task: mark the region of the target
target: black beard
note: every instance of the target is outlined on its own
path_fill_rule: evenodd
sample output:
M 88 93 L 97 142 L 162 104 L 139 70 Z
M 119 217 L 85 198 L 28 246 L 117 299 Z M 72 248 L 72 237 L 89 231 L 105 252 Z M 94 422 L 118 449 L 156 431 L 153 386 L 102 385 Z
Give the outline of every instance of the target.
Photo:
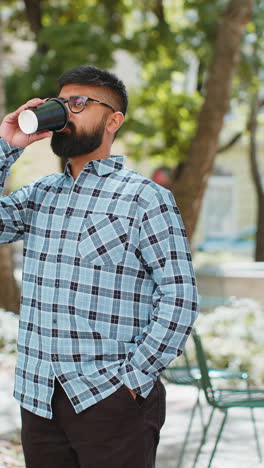
M 51 139 L 51 147 L 54 153 L 58 156 L 65 159 L 72 158 L 85 154 L 91 153 L 95 150 L 101 145 L 103 137 L 105 122 L 103 121 L 90 133 L 81 132 L 81 133 L 77 135 L 75 126 L 72 122 L 68 122 L 67 127 L 71 129 L 71 133 L 54 132 Z

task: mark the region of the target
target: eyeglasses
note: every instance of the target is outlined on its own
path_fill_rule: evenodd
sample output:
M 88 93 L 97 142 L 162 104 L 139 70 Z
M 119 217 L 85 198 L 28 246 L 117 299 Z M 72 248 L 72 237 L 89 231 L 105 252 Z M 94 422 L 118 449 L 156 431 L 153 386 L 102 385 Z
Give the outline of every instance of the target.
M 61 98 L 57 98 L 59 99 L 63 102 L 68 104 L 69 108 L 72 113 L 79 113 L 83 111 L 86 105 L 89 101 L 94 102 L 98 104 L 104 105 L 104 106 L 109 108 L 114 112 L 115 112 L 114 108 L 110 105 L 106 103 L 89 97 L 81 96 L 69 96 L 71 97 L 67 99 Z

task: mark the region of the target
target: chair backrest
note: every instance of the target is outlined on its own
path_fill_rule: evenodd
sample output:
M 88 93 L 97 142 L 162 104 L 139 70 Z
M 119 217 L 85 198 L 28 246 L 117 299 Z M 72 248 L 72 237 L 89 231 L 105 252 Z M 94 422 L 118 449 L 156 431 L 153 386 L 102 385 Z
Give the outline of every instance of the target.
M 196 354 L 196 356 L 200 370 L 201 374 L 201 385 L 204 391 L 205 395 L 206 398 L 209 404 L 215 406 L 214 390 L 210 380 L 206 358 L 202 344 L 201 339 L 198 333 L 195 329 L 192 329 L 192 334 L 195 346 Z
M 198 379 L 194 373 L 193 368 L 190 364 L 187 352 L 185 347 L 183 352 L 181 356 L 176 360 L 178 361 L 176 365 L 171 367 L 167 367 L 161 374 L 168 382 L 176 384 L 187 385 L 198 385 Z M 195 367 L 197 375 L 197 367 Z
M 192 374 L 192 367 L 189 360 L 188 354 L 186 348 L 186 346 L 185 346 L 182 354 L 183 358 L 183 359 L 185 363 L 186 370 L 190 378 L 193 377 Z

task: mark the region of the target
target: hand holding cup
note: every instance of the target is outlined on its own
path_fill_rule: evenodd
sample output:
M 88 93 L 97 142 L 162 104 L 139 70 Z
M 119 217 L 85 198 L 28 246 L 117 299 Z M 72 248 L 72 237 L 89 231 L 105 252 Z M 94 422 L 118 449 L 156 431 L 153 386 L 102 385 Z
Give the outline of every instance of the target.
M 15 145 L 21 148 L 24 148 L 34 142 L 51 136 L 51 132 L 46 130 L 38 133 L 30 134 L 25 134 L 20 128 L 18 122 L 18 118 L 21 113 L 22 112 L 28 109 L 31 109 L 40 105 L 46 102 L 46 99 L 35 98 L 30 100 L 15 111 L 5 116 L 0 126 L 0 136 L 4 139 L 11 145 Z
M 30 110 L 25 110 L 21 112 L 18 118 L 18 123 L 20 128 L 24 133 L 29 134 L 37 133 L 48 130 L 51 131 L 61 131 L 67 126 L 69 118 L 69 114 L 64 102 L 63 98 L 51 98 L 47 99 L 45 103 L 34 108 Z

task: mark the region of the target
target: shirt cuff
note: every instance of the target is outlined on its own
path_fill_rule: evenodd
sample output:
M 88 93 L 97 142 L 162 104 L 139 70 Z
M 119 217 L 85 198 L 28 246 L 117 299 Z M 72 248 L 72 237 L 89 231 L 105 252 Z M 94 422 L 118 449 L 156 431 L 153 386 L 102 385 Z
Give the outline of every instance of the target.
M 152 375 L 148 375 L 144 373 L 127 361 L 125 361 L 120 367 L 118 372 L 118 376 L 123 383 L 128 387 L 133 390 L 144 398 L 146 398 L 152 389 L 154 385 L 156 378 Z
M 0 158 L 6 165 L 11 166 L 19 157 L 23 152 L 25 148 L 21 148 L 14 145 L 10 145 L 7 141 L 2 138 L 0 140 Z

